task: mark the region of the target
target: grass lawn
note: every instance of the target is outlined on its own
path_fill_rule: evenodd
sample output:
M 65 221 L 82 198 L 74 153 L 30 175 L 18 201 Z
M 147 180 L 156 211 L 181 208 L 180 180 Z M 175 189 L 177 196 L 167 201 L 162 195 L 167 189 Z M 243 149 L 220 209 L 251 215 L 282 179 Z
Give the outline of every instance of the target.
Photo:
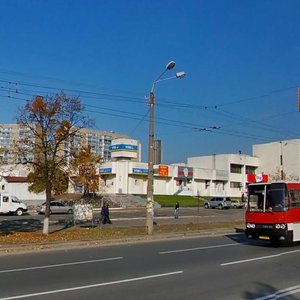
M 204 205 L 204 201 L 208 200 L 202 197 L 182 196 L 172 195 L 154 195 L 154 200 L 158 203 L 163 207 L 174 207 L 176 202 L 178 201 L 181 208 L 182 207 L 196 207 L 200 206 L 200 207 Z
M 158 203 L 163 207 L 174 207 L 176 202 L 178 201 L 180 205 L 180 207 L 199 207 L 197 206 L 203 207 L 205 202 L 211 199 L 213 197 L 198 197 L 188 196 L 168 195 L 154 195 L 154 200 Z M 146 195 L 141 195 L 139 196 L 146 199 Z M 234 200 L 235 199 L 240 199 L 238 198 L 233 197 L 230 199 Z

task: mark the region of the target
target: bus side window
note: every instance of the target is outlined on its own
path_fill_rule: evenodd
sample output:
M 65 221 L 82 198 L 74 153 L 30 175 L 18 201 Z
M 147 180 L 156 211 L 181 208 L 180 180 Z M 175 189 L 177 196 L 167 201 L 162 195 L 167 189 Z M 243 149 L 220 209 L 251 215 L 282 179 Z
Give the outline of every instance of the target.
M 290 199 L 291 207 L 300 207 L 300 195 L 299 190 L 290 190 L 289 195 L 290 193 Z

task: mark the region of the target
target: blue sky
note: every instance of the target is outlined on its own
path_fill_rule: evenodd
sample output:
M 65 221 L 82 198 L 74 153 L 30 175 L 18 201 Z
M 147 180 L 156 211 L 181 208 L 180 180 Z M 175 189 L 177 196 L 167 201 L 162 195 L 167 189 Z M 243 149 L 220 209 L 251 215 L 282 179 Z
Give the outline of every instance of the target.
M 46 1 L 0 0 L 1 17 L 0 22 L 0 99 L 2 106 L 0 113 L 0 123 L 15 123 L 17 108 L 36 95 L 52 94 L 64 90 L 69 96 L 79 96 L 86 107 L 86 114 L 95 119 L 95 129 L 119 132 L 140 140 L 143 146 L 143 161 L 147 160 L 149 109 L 146 103 L 153 82 L 171 60 L 176 61 L 176 67 L 166 73 L 167 77 L 184 70 L 188 75 L 183 79 L 161 82 L 155 86 L 155 138 L 163 141 L 163 155 L 165 163 L 186 162 L 187 157 L 211 154 L 242 152 L 252 154 L 252 145 L 262 143 L 300 137 L 297 91 L 300 77 L 300 0 L 277 1 L 257 0 L 250 1 L 230 0 L 206 1 L 196 0 L 174 1 L 117 0 L 113 1 L 89 0 L 56 0 Z

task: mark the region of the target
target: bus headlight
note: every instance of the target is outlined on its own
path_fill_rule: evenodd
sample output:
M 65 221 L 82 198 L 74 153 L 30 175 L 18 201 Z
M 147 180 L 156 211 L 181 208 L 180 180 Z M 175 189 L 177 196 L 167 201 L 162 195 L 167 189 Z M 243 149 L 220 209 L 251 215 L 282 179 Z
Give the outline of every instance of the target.
M 275 224 L 275 228 L 278 229 L 284 229 L 282 230 L 286 229 L 286 224 Z
M 246 226 L 248 228 L 255 228 L 255 224 L 251 223 L 247 223 Z

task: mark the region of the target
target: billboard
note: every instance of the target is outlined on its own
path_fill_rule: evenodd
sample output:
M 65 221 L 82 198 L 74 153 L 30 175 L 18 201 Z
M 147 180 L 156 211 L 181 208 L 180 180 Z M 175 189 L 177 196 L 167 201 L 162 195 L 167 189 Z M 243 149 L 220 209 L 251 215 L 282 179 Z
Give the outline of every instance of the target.
M 178 166 L 178 175 L 177 177 L 181 179 L 192 179 L 193 177 L 193 168 L 189 167 L 186 167 Z

